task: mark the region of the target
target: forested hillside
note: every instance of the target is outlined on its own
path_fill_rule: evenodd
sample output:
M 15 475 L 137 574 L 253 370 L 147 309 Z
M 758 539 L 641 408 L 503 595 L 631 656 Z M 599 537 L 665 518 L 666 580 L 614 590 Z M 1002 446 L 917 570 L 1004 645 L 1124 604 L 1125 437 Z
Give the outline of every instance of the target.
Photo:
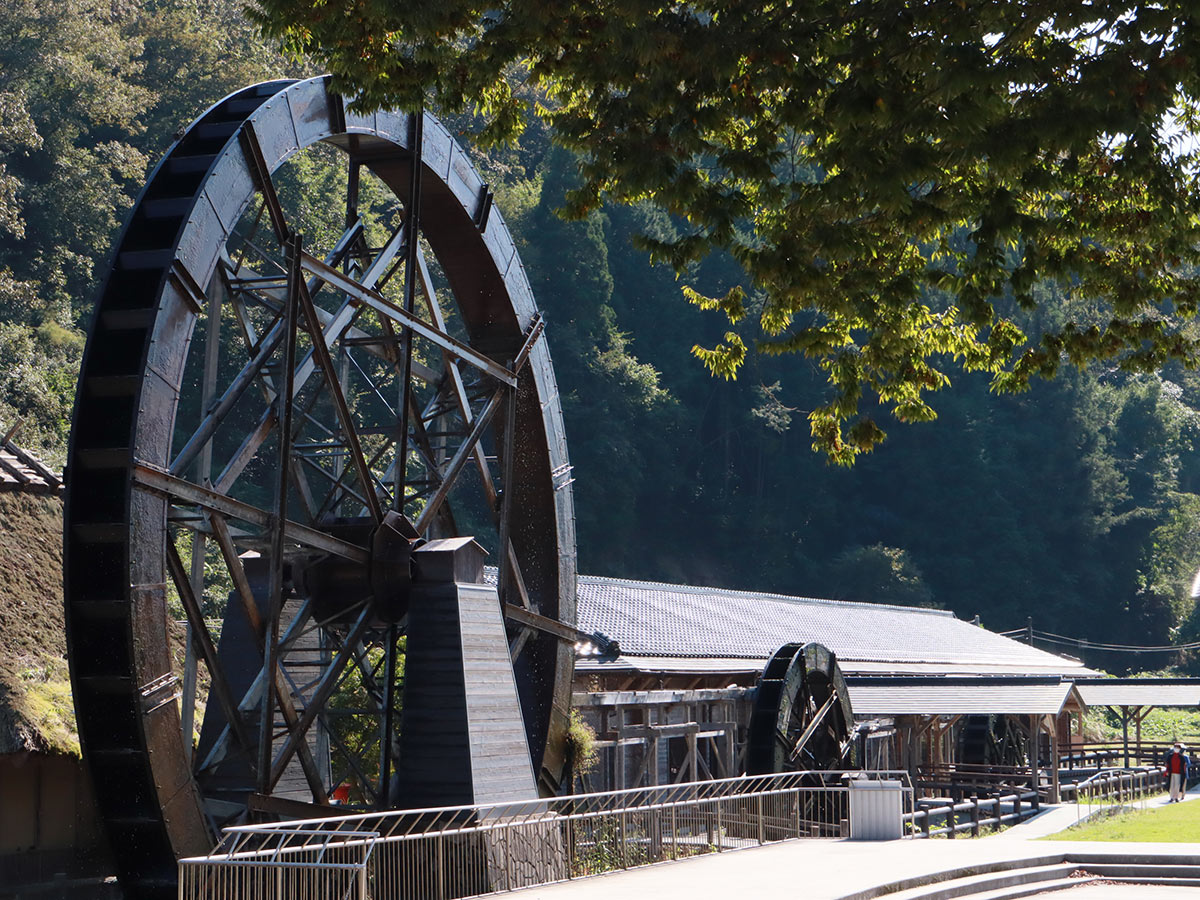
M 1101 369 L 1068 372 L 1021 395 L 991 396 L 985 378 L 965 376 L 944 397 L 936 423 L 886 426 L 890 440 L 846 470 L 813 453 L 805 415 L 822 401 L 825 379 L 800 357 L 751 357 L 736 382 L 714 379 L 690 352 L 695 343 L 711 345 L 727 327 L 722 317 L 687 304 L 673 271 L 652 265 L 629 244 L 635 232 L 670 234 L 674 225 L 665 215 L 638 208 L 612 208 L 583 221 L 566 222 L 554 214 L 575 177 L 575 161 L 534 124 L 516 146 L 477 157 L 516 236 L 548 324 L 574 466 L 581 572 L 883 602 L 937 604 L 998 630 L 1026 625 L 1096 640 L 1157 644 L 1200 638 L 1190 587 L 1200 559 L 1200 375 L 1177 368 L 1146 377 Z M 61 461 L 95 277 L 134 193 L 176 130 L 221 95 L 247 82 L 299 72 L 258 40 L 235 0 L 166 0 L 138 5 L 77 0 L 0 0 L 0 423 L 23 419 L 22 441 Z M 688 275 L 695 289 L 715 297 L 738 281 L 733 263 L 714 257 Z M 1157 668 L 1171 660 L 1159 656 L 1089 659 L 1107 667 Z

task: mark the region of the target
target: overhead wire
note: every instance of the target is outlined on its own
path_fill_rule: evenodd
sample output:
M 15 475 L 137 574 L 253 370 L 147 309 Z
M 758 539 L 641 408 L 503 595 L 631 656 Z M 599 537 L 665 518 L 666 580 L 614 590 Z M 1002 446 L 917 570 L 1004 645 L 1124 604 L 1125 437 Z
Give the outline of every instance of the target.
M 1006 637 L 1030 636 L 1045 643 L 1082 649 L 1100 650 L 1106 652 L 1148 653 L 1159 652 L 1176 652 L 1200 649 L 1200 641 L 1169 645 L 1137 645 L 1102 642 L 1067 636 L 1026 627 L 998 633 Z

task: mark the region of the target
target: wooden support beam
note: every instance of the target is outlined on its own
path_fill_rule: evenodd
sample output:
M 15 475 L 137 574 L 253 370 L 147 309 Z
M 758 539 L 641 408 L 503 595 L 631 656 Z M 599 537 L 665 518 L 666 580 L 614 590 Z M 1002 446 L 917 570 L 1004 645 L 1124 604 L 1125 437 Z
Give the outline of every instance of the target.
M 1050 737 L 1050 791 L 1049 802 L 1055 804 L 1059 802 L 1060 796 L 1059 773 L 1059 758 L 1057 740 L 1057 729 L 1056 716 L 1045 716 L 1044 721 Z

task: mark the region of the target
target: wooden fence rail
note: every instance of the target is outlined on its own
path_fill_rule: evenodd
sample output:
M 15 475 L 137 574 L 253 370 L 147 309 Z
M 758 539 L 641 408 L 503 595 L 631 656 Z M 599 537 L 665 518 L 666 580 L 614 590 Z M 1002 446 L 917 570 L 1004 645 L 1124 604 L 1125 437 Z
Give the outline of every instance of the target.
M 1017 823 L 1040 812 L 1040 799 L 1037 791 L 1023 791 L 997 796 L 980 798 L 976 795 L 965 801 L 940 803 L 928 800 L 917 801 L 918 808 L 903 817 L 910 825 L 909 831 L 916 837 L 926 838 L 943 835 L 951 839 L 961 832 L 970 832 L 972 836 L 978 837 L 982 829 Z M 934 827 L 934 820 L 941 820 L 942 825 Z

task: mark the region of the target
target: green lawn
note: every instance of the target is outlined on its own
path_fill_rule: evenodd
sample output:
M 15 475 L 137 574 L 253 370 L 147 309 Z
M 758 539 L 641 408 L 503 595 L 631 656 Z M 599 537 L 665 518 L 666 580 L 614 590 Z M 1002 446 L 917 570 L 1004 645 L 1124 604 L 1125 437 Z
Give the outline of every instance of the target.
M 1192 801 L 1146 810 L 1134 810 L 1111 816 L 1101 816 L 1043 839 L 1118 842 L 1200 842 L 1200 802 Z

